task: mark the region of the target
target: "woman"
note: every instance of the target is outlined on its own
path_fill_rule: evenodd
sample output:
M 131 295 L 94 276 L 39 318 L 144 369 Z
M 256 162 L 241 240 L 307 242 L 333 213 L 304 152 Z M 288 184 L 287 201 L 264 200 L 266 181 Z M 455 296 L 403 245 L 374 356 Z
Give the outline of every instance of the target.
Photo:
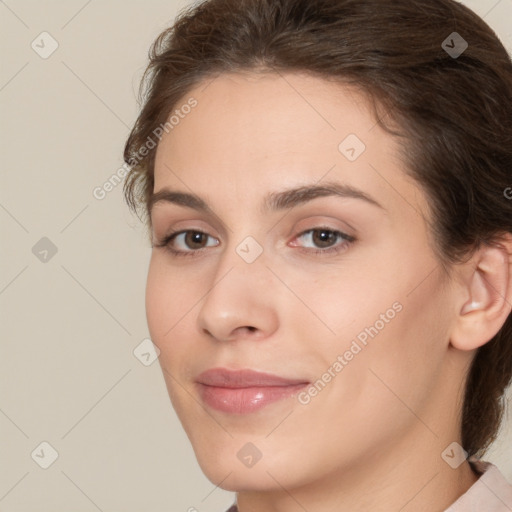
M 144 214 L 153 246 L 146 291 L 147 320 L 172 402 L 206 476 L 217 486 L 238 493 L 231 511 L 413 511 L 512 510 L 512 488 L 495 466 L 480 459 L 498 431 L 503 410 L 503 396 L 512 376 L 512 205 L 508 191 L 512 181 L 512 64 L 506 51 L 490 28 L 470 10 L 450 0 L 209 0 L 187 10 L 154 44 L 147 73 L 145 103 L 125 146 L 125 160 L 132 168 L 124 187 L 128 205 Z

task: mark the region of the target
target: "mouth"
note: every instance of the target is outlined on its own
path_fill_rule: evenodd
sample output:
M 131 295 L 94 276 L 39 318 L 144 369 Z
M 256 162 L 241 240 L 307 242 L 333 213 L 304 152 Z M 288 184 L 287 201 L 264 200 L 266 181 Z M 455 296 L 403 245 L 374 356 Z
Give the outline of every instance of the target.
M 303 379 L 289 379 L 272 374 L 247 370 L 230 370 L 223 368 L 213 368 L 200 374 L 196 380 L 202 401 L 208 406 L 222 412 L 232 414 L 246 414 L 257 411 L 272 403 L 290 398 L 311 383 Z

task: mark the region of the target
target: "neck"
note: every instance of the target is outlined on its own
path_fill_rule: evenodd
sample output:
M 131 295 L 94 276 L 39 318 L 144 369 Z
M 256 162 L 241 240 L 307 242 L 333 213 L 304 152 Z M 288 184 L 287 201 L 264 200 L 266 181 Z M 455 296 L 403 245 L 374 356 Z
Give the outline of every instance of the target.
M 322 512 L 336 510 L 342 512 L 361 512 L 369 510 L 373 512 L 388 512 L 392 510 L 403 512 L 443 512 L 475 483 L 478 477 L 473 471 L 467 460 L 454 469 L 440 456 L 457 436 L 453 434 L 440 439 L 419 421 L 417 426 L 409 435 L 402 438 L 396 443 L 390 443 L 360 457 L 358 461 L 351 461 L 344 467 L 318 480 L 299 487 L 285 489 L 277 485 L 277 490 L 260 492 L 251 491 L 237 493 L 238 512 L 302 512 L 307 509 Z M 272 483 L 275 490 L 278 480 L 274 474 Z

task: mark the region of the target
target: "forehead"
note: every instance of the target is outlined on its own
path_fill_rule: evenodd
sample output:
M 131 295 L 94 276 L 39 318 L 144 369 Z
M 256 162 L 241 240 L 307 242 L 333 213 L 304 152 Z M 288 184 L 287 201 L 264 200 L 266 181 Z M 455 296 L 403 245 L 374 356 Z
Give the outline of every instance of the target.
M 332 165 L 340 158 L 339 144 L 349 135 L 355 135 L 361 142 L 359 150 L 365 145 L 365 150 L 385 150 L 390 147 L 389 136 L 374 128 L 375 122 L 363 97 L 355 89 L 328 82 L 317 77 L 297 73 L 273 74 L 244 73 L 240 74 L 223 74 L 203 81 L 178 101 L 172 111 L 174 123 L 170 131 L 164 134 L 157 148 L 156 163 L 156 180 L 162 159 L 168 163 L 170 158 L 175 164 L 185 163 L 189 171 L 195 165 L 203 165 L 206 158 L 210 170 L 213 166 L 242 170 L 247 168 L 277 166 L 282 174 L 287 169 L 280 165 L 285 162 L 294 167 L 298 164 L 314 161 L 318 167 L 329 161 Z M 192 109 L 184 108 L 192 99 L 197 105 Z M 188 113 L 177 116 L 182 110 Z
M 173 112 L 194 99 L 196 106 L 180 116 L 179 123 L 163 136 L 157 150 L 155 162 L 155 191 L 165 186 L 182 189 L 186 187 L 208 194 L 223 184 L 224 197 L 249 196 L 302 183 L 320 182 L 324 177 L 346 183 L 383 198 L 382 203 L 397 203 L 397 199 L 413 194 L 415 204 L 419 201 L 417 186 L 405 175 L 395 139 L 378 126 L 367 98 L 355 88 L 302 73 L 245 73 L 241 74 L 224 74 L 205 80 L 185 95 L 175 106 Z
M 320 141 L 327 145 L 336 143 L 338 138 L 345 133 L 357 133 L 361 138 L 375 126 L 375 121 L 362 94 L 352 87 L 331 82 L 303 73 L 245 73 L 241 74 L 223 74 L 203 82 L 178 101 L 174 108 L 178 109 L 193 97 L 198 105 L 173 128 L 174 141 L 178 144 L 186 126 L 189 135 L 208 135 L 194 140 L 202 148 L 215 150 L 229 145 L 235 139 L 239 148 L 242 143 L 245 150 L 250 150 L 253 155 L 259 153 L 261 148 L 266 148 L 266 156 L 300 145 L 309 140 L 317 146 Z M 232 161 L 236 148 L 232 147 L 229 156 Z M 228 134 L 232 140 L 225 140 Z

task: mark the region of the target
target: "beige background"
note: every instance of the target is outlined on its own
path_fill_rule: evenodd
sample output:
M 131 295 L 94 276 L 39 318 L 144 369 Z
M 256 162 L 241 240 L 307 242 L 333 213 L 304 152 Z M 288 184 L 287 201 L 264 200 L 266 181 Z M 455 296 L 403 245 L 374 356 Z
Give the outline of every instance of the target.
M 219 490 L 202 475 L 188 441 L 170 405 L 158 363 L 145 367 L 132 352 L 148 336 L 144 306 L 145 281 L 150 252 L 143 228 L 123 203 L 120 184 L 102 200 L 94 199 L 93 189 L 103 184 L 122 164 L 122 146 L 138 111 L 135 96 L 151 42 L 187 2 L 167 0 L 81 0 L 65 1 L 0 0 L 2 55 L 0 82 L 2 175 L 0 193 L 0 223 L 2 234 L 0 297 L 2 329 L 0 367 L 0 510 L 5 512 L 186 511 L 194 507 L 200 512 L 224 511 L 234 500 L 233 494 Z M 512 0 L 474 0 L 465 2 L 494 27 L 508 48 L 512 48 Z M 497 464 L 512 482 L 512 435 L 511 414 L 498 442 L 486 458 Z M 45 30 L 58 42 L 58 49 L 45 60 L 31 48 L 32 40 L 40 53 L 51 50 L 50 36 L 37 37 Z M 45 440 L 59 453 L 56 461 L 46 470 L 37 465 L 50 461 L 51 449 L 38 446 Z M 58 252 L 45 255 L 48 241 L 38 242 L 47 236 Z

